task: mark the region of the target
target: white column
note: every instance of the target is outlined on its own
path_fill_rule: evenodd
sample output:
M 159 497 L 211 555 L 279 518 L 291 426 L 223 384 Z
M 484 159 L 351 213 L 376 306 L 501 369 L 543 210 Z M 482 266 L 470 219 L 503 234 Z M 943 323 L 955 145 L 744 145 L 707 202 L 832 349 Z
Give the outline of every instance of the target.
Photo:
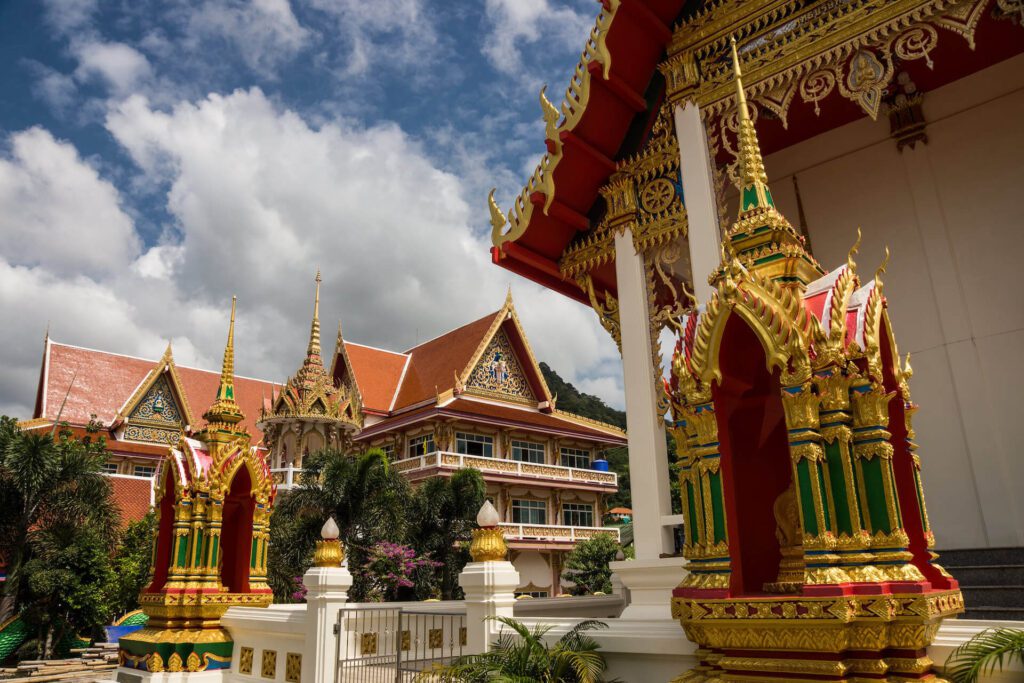
M 698 106 L 691 102 L 675 108 L 676 131 L 680 155 L 680 165 L 684 198 L 688 221 L 688 240 L 694 292 L 698 302 L 703 303 L 709 300 L 712 291 L 707 278 L 720 262 L 720 234 L 717 202 L 714 188 L 713 171 L 706 134 Z
M 520 576 L 510 561 L 469 562 L 459 576 L 459 584 L 465 594 L 467 638 L 466 654 L 478 654 L 488 651 L 493 637 L 503 627 L 493 619 L 497 617 L 512 617 L 515 602 L 514 591 L 519 586 Z
M 340 609 L 347 603 L 347 592 L 354 581 L 347 567 L 318 567 L 314 566 L 303 575 L 303 583 L 307 589 L 306 601 L 307 627 L 306 648 L 302 670 L 302 683 L 330 683 L 334 681 L 339 658 L 336 636 L 333 631 Z
M 631 231 L 627 229 L 615 238 L 616 265 L 628 439 L 630 481 L 633 515 L 634 540 L 637 560 L 658 559 L 662 553 L 672 553 L 674 549 L 671 530 L 663 526 L 662 517 L 671 514 L 668 468 L 664 421 L 656 408 L 660 389 L 654 375 L 643 257 L 634 250 Z

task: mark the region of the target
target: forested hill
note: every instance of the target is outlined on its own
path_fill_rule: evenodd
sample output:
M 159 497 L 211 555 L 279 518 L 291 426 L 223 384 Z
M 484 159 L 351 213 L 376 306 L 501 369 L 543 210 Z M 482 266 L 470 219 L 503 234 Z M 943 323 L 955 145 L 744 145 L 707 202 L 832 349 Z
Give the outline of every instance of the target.
M 566 382 L 543 361 L 539 365 L 545 380 L 552 394 L 557 396 L 557 408 L 580 416 L 605 422 L 626 429 L 626 413 L 607 406 L 599 397 L 579 392 L 572 384 Z

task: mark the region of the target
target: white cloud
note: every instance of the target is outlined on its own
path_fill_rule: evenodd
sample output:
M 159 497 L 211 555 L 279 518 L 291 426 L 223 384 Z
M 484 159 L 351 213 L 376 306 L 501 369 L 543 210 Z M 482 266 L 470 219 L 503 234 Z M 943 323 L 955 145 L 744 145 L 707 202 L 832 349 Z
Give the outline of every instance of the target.
M 373 2 L 362 0 L 309 0 L 309 6 L 326 14 L 334 21 L 336 30 L 344 40 L 348 49 L 347 60 L 342 70 L 345 76 L 366 75 L 371 68 L 379 69 L 382 64 L 401 66 L 423 65 L 437 56 L 433 54 L 438 41 L 431 12 L 427 9 L 423 0 L 377 0 Z
M 152 75 L 152 69 L 146 57 L 137 50 L 127 44 L 93 41 L 73 42 L 71 49 L 79 63 L 75 71 L 76 78 L 81 81 L 99 80 L 106 85 L 114 96 L 122 97 L 138 89 L 141 83 Z
M 11 136 L 11 157 L 0 159 L 0 227 L 0 239 L 4 243 L 3 258 L 11 265 L 41 266 L 53 272 L 73 272 L 93 277 L 119 267 L 135 258 L 139 249 L 139 242 L 130 219 L 121 208 L 117 190 L 80 159 L 74 147 L 68 143 L 55 140 L 49 132 L 40 128 L 33 128 Z
M 202 4 L 198 9 L 189 9 L 186 34 L 197 39 L 222 38 L 231 42 L 249 67 L 268 76 L 272 76 L 274 67 L 295 56 L 305 45 L 310 38 L 310 34 L 297 20 L 288 0 L 212 0 Z M 197 49 L 198 43 L 191 40 L 191 49 Z
M 553 7 L 549 0 L 486 0 L 486 15 L 492 29 L 484 41 L 483 53 L 497 70 L 508 75 L 522 74 L 524 60 L 523 56 L 524 50 L 551 52 L 552 43 L 557 49 L 582 50 L 585 38 L 593 25 L 595 14 L 590 4 L 587 10 L 576 11 L 570 7 Z
M 93 16 L 98 8 L 98 0 L 47 0 L 44 2 L 46 19 L 59 33 L 70 34 L 81 29 L 91 23 Z

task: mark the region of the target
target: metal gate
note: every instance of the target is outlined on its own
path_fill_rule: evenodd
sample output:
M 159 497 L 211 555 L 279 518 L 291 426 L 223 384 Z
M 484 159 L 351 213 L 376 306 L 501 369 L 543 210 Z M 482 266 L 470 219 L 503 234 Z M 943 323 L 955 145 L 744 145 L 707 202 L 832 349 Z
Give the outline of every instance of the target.
M 467 636 L 464 613 L 454 613 L 381 606 L 365 608 L 344 608 L 340 610 L 335 628 L 339 656 L 335 683 L 412 683 L 421 674 L 441 665 L 449 664 L 463 654 Z M 430 681 L 428 676 L 420 676 L 419 681 Z

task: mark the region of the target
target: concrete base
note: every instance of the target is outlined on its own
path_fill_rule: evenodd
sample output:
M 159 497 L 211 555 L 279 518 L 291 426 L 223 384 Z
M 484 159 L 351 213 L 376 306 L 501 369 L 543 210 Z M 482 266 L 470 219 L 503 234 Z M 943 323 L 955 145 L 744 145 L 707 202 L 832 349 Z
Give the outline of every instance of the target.
M 500 630 L 501 625 L 489 620 L 499 617 L 512 617 L 515 602 L 514 591 L 519 586 L 520 576 L 510 561 L 504 561 L 469 562 L 460 574 L 459 583 L 465 594 L 467 641 L 465 652 L 469 654 L 480 654 L 488 650 L 495 634 Z
M 629 597 L 629 603 L 621 615 L 620 619 L 671 620 L 671 593 L 685 577 L 686 572 L 683 568 L 684 559 L 679 557 L 651 560 L 630 560 L 610 563 L 610 567 L 622 583 Z
M 119 667 L 115 672 L 113 679 L 120 683 L 223 683 L 229 675 L 229 669 L 224 669 L 211 671 L 191 672 L 160 672 L 156 673 L 125 667 Z

